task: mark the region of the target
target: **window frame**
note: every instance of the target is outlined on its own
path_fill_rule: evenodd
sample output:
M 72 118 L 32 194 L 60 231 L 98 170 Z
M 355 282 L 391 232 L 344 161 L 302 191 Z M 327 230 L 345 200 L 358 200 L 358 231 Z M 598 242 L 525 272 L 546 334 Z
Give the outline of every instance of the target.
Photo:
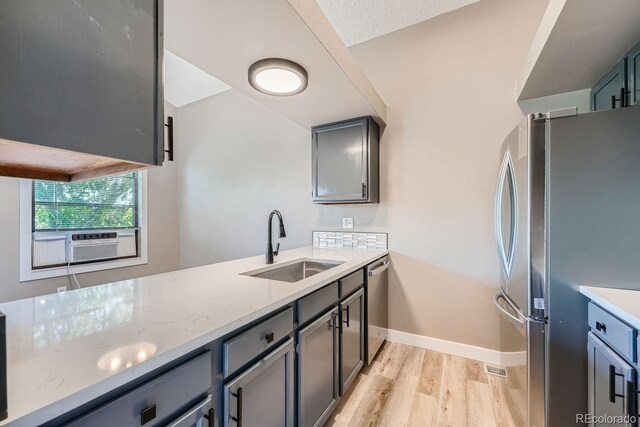
M 69 276 L 67 266 L 59 266 L 47 268 L 32 268 L 33 262 L 33 235 L 33 179 L 20 179 L 20 197 L 19 201 L 20 207 L 20 217 L 19 238 L 20 242 L 19 263 L 20 267 L 19 282 L 25 282 L 56 277 Z M 139 223 L 137 228 L 125 228 L 120 230 L 139 230 L 140 244 L 139 257 L 134 257 L 80 264 L 71 266 L 73 273 L 78 274 L 148 264 L 148 180 L 147 171 L 140 171 L 140 189 L 137 195 L 138 199 L 138 219 Z M 66 233 L 69 231 L 38 231 L 39 235 L 50 232 L 52 236 Z

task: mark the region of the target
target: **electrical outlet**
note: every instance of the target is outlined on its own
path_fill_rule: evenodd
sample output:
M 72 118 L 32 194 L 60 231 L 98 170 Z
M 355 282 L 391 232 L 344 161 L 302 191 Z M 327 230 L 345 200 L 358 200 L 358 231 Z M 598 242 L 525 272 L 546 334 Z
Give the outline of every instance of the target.
M 62 287 L 58 287 L 57 290 L 58 293 L 65 292 L 67 291 L 67 286 L 60 286 Z
M 343 218 L 343 224 L 342 228 L 347 229 L 353 229 L 354 225 L 354 224 L 352 216 L 351 218 Z

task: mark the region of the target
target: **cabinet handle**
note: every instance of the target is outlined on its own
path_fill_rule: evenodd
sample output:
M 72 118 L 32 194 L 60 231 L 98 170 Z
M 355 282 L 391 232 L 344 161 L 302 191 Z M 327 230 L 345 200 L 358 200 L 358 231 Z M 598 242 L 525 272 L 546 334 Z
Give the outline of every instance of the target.
M 627 381 L 627 411 L 628 415 L 638 418 L 637 401 L 636 396 L 640 391 L 636 389 L 635 385 L 633 381 Z
M 207 414 L 204 415 L 204 417 L 207 421 L 208 419 L 209 425 L 210 427 L 214 427 L 215 425 L 215 410 L 214 408 L 210 408 Z
M 347 305 L 347 307 L 342 309 L 344 310 L 342 311 L 346 311 L 346 321 L 343 322 L 346 323 L 346 327 L 349 328 L 350 322 L 350 306 Z
M 331 320 L 329 327 L 330 329 L 334 328 L 336 329 L 340 329 L 340 325 L 339 321 L 335 320 L 339 317 L 339 314 L 337 313 L 332 313 Z
M 597 320 L 595 326 L 597 331 L 600 331 L 606 333 L 606 324 L 598 321 Z
M 623 394 L 618 394 L 615 392 L 616 384 L 615 380 L 617 376 L 624 377 L 624 375 L 615 372 L 615 365 L 609 365 L 609 400 L 611 403 L 615 403 L 616 397 L 620 397 L 624 398 L 626 396 Z
M 167 119 L 167 123 L 163 125 L 168 128 L 168 150 L 164 150 L 164 152 L 168 154 L 168 160 L 173 162 L 174 158 L 174 153 L 173 122 L 173 117 L 168 115 Z
M 272 331 L 271 333 L 267 333 L 265 338 L 266 338 L 267 343 L 270 343 L 274 341 L 274 334 Z
M 611 98 L 611 108 L 614 109 L 616 108 L 616 102 L 620 100 L 620 107 L 623 108 L 628 106 L 628 104 L 626 101 L 627 95 L 630 94 L 630 91 L 626 91 L 624 87 L 620 89 L 620 98 L 616 98 L 614 94 Z
M 154 404 L 150 406 L 141 411 L 141 425 L 144 425 L 156 418 L 157 413 L 157 409 L 156 404 Z
M 232 393 L 232 396 L 236 397 L 237 401 L 237 406 L 236 410 L 237 416 L 235 417 L 231 417 L 232 421 L 236 421 L 237 427 L 242 427 L 242 387 L 239 387 L 236 393 Z

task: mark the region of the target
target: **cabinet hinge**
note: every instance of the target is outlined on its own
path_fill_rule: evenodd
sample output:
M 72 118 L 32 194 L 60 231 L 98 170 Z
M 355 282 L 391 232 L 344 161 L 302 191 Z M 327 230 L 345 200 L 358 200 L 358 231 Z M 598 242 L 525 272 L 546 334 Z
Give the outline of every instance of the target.
M 295 348 L 296 355 L 297 354 L 301 353 L 300 352 L 300 347 L 299 343 L 296 343 Z
M 362 197 L 366 197 L 366 184 L 364 183 L 362 183 Z

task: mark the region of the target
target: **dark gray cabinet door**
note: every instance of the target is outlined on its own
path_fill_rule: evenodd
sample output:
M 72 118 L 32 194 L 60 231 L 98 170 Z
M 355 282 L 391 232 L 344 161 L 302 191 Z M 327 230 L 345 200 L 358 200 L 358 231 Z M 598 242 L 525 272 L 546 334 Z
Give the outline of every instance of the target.
M 299 352 L 298 357 L 299 410 L 298 419 L 299 426 L 304 427 L 322 426 L 334 408 L 339 398 L 338 342 L 339 318 L 339 312 L 337 308 L 328 312 L 298 333 Z
M 315 199 L 322 200 L 359 200 L 365 197 L 363 188 L 366 182 L 367 172 L 367 166 L 366 157 L 367 153 L 366 140 L 367 131 L 366 120 L 359 120 L 352 122 L 327 127 L 314 133 L 314 150 L 316 154 L 315 170 L 316 170 L 314 186 Z
M 626 59 L 627 61 L 628 84 L 629 96 L 629 100 L 630 104 L 636 104 L 640 103 L 640 44 L 637 44 L 628 55 Z
M 93 0 L 2 0 L 0 10 L 0 126 L 0 138 L 146 164 L 161 164 L 163 156 L 162 22 L 162 0 L 115 1 Z
M 353 381 L 364 364 L 364 291 L 361 289 L 350 297 L 346 299 L 340 304 L 342 321 L 340 330 L 341 334 L 341 395 L 344 395 L 349 386 Z
M 377 125 L 370 117 L 365 117 L 316 127 L 312 128 L 312 189 L 313 201 L 317 203 L 349 203 L 378 202 L 378 156 L 379 138 Z
M 619 98 L 621 89 L 626 87 L 626 61 L 622 60 L 611 69 L 591 90 L 591 103 L 592 111 L 608 110 L 612 108 L 612 97 Z M 620 107 L 620 101 L 616 101 L 616 108 Z
M 292 338 L 283 345 L 243 372 L 236 378 L 224 386 L 224 426 L 263 427 L 294 427 L 294 344 Z
M 588 341 L 588 347 L 589 353 L 588 357 L 589 399 L 589 413 L 595 416 L 624 416 L 631 413 L 635 404 L 630 402 L 630 399 L 636 399 L 635 395 L 629 395 L 628 382 L 632 383 L 635 390 L 636 375 L 635 370 L 602 341 L 593 334 L 589 332 Z M 593 424 L 594 427 L 612 425 L 610 424 Z M 631 423 L 617 425 L 631 426 Z

